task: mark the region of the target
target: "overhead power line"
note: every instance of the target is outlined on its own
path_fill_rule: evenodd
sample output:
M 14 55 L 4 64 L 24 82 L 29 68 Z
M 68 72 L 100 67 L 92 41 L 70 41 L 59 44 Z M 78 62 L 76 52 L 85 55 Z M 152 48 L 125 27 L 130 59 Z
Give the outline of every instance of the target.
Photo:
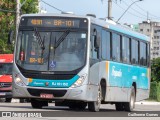
M 133 8 L 131 8 L 132 10 L 141 15 L 147 18 L 147 15 L 142 14 L 142 13 L 137 10 Z M 129 6 L 129 4 L 124 0 L 120 0 L 127 6 Z M 133 2 L 134 2 L 134 1 L 133 0 Z M 136 3 L 135 2 L 135 4 L 136 4 Z
M 65 11 L 61 10 L 58 8 L 52 5 L 51 5 L 48 3 L 42 0 L 40 0 L 40 1 L 49 6 L 61 12 L 64 12 L 65 14 Z
M 152 16 L 153 19 L 160 19 L 160 17 L 157 16 L 149 12 L 141 7 L 135 3 L 136 6 L 144 12 L 147 13 L 148 12 L 150 16 Z M 133 2 L 134 2 L 134 0 L 130 0 Z
M 138 15 L 131 13 L 133 12 L 128 11 L 128 13 L 138 18 L 143 19 L 147 19 L 143 17 L 142 16 L 138 16 Z M 125 9 L 119 5 L 114 1 L 112 2 L 117 5 L 117 6 L 123 10 L 127 10 Z

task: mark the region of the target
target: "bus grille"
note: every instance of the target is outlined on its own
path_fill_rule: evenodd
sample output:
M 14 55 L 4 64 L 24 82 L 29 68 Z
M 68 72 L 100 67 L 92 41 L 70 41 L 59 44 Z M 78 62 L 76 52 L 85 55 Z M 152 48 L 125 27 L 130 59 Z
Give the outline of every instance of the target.
M 12 83 L 8 83 L 2 82 L 0 84 L 0 88 L 6 88 L 11 87 Z
M 67 80 L 71 79 L 76 75 L 49 75 L 47 74 L 43 75 L 45 74 L 41 74 L 27 73 L 21 73 L 27 78 L 32 78 L 37 79 L 41 79 L 54 80 Z
M 29 88 L 27 89 L 29 93 L 33 96 L 41 97 L 40 96 L 41 93 L 49 94 L 53 94 L 54 97 L 62 97 L 66 94 L 67 90 L 51 90 L 41 89 L 37 89 Z

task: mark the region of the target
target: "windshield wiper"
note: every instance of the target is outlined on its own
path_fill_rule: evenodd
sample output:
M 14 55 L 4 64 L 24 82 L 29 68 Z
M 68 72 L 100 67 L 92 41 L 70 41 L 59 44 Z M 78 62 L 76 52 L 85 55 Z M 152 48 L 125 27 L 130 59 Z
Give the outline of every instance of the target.
M 35 34 L 38 41 L 38 43 L 43 51 L 45 48 L 44 43 L 45 37 L 44 35 L 43 41 L 40 34 L 37 30 L 38 29 L 34 29 Z
M 63 41 L 70 32 L 70 30 L 66 30 L 60 37 L 55 44 L 54 48 L 55 47 L 56 48 L 62 43 L 60 42 L 64 42 Z
M 42 40 L 40 33 L 36 30 L 38 29 L 34 29 L 34 30 L 36 37 L 37 41 L 38 39 L 38 43 L 41 48 L 41 61 L 44 56 L 42 55 L 44 55 L 45 45 L 44 46 L 45 42 L 45 34 Z

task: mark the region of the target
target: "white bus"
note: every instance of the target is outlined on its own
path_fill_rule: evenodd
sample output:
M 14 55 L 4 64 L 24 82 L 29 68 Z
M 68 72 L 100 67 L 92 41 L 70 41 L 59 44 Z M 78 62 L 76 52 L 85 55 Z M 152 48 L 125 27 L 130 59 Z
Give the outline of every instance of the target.
M 79 109 L 83 110 L 88 106 L 89 111 L 100 111 L 100 104 L 115 104 L 116 110 L 121 111 L 132 111 L 135 106 L 135 101 L 140 101 L 149 97 L 150 81 L 150 43 L 148 38 L 144 35 L 134 32 L 127 28 L 108 21 L 98 19 L 93 16 L 78 16 L 71 14 L 28 14 L 22 16 L 20 21 L 17 40 L 16 40 L 14 57 L 13 72 L 13 97 L 18 98 L 30 98 L 32 107 L 35 108 L 41 108 L 44 106 L 48 106 L 48 101 L 55 101 L 55 105 L 65 105 L 72 109 Z

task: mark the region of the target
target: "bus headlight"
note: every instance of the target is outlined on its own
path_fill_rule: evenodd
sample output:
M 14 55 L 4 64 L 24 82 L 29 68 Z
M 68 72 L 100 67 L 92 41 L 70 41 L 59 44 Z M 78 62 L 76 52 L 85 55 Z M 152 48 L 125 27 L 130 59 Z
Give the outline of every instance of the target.
M 15 83 L 20 86 L 25 86 L 24 82 L 23 82 L 19 76 L 15 77 Z
M 85 74 L 81 76 L 80 77 L 71 87 L 73 88 L 78 87 L 82 85 L 87 75 L 88 74 Z

